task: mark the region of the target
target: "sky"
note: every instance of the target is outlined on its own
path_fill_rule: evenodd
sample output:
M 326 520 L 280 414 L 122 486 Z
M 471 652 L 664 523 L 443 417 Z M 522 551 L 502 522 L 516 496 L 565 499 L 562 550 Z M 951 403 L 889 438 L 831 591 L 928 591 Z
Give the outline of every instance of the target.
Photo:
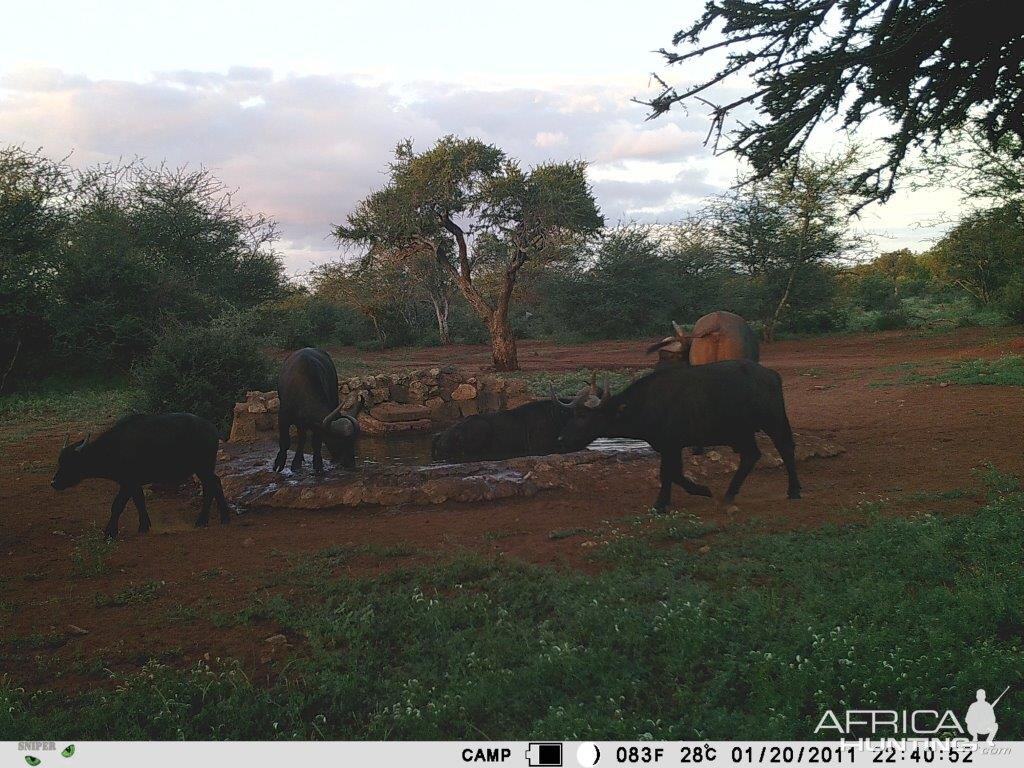
M 737 163 L 704 145 L 708 117 L 698 108 L 646 121 L 647 109 L 630 99 L 655 93 L 650 73 L 656 70 L 675 84 L 694 81 L 714 70 L 713 61 L 666 70 L 655 50 L 670 44 L 672 34 L 700 15 L 700 0 L 608 2 L 602 0 L 381 2 L 255 2 L 34 1 L 7 8 L 0 32 L 0 144 L 21 144 L 82 166 L 122 158 L 208 167 L 236 192 L 239 200 L 279 221 L 286 268 L 294 276 L 341 254 L 329 234 L 364 196 L 386 183 L 384 172 L 396 144 L 407 137 L 420 149 L 449 132 L 495 143 L 527 165 L 547 160 L 586 159 L 595 194 L 607 222 L 671 223 L 735 180 Z M 869 207 L 855 225 L 878 250 L 928 248 L 963 204 L 955 189 L 899 192 L 887 205 Z M 815 143 L 825 150 L 838 140 L 828 130 Z

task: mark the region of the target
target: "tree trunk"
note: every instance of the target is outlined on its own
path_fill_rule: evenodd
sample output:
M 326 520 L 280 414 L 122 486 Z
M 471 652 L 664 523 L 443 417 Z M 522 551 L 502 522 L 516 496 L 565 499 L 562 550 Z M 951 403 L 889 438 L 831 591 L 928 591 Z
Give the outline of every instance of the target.
M 0 394 L 2 394 L 6 384 L 7 379 L 14 367 L 22 346 L 22 342 L 21 338 L 18 338 L 13 354 L 6 369 L 3 374 L 2 378 L 0 378 Z
M 783 310 L 788 300 L 788 297 L 794 284 L 798 272 L 802 264 L 798 264 L 792 271 L 783 294 L 771 319 L 765 328 L 764 337 L 766 342 L 770 343 L 774 341 L 775 328 L 781 316 Z
M 492 358 L 495 369 L 499 371 L 514 371 L 518 369 L 516 341 L 506 317 L 498 313 L 494 313 L 491 318 L 490 329 L 492 352 Z
M 439 300 L 435 298 L 432 300 L 438 325 L 439 338 L 441 345 L 446 346 L 451 344 L 448 320 L 449 310 L 449 303 L 446 296 Z
M 382 349 L 386 346 L 386 335 L 380 325 L 375 315 L 370 313 L 369 317 L 371 320 L 375 330 L 377 337 Z

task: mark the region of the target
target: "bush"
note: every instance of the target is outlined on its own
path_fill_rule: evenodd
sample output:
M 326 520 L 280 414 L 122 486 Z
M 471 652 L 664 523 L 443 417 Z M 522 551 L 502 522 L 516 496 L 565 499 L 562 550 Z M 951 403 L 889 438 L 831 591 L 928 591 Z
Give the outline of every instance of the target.
M 247 389 L 266 389 L 272 386 L 270 367 L 253 338 L 234 325 L 214 323 L 211 327 L 191 326 L 178 326 L 170 328 L 159 337 L 149 358 L 132 369 L 139 391 L 139 410 L 150 412 L 189 412 L 212 420 L 224 432 L 229 424 L 234 403 L 242 399 Z

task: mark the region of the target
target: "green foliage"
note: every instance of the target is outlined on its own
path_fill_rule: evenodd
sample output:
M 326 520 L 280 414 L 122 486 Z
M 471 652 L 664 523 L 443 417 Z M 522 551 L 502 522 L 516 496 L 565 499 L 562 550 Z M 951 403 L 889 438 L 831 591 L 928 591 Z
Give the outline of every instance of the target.
M 129 584 L 113 595 L 96 594 L 94 598 L 95 605 L 100 608 L 111 607 L 119 607 L 143 604 L 152 602 L 166 593 L 166 583 L 162 581 L 151 581 L 140 584 Z
M 27 151 L 19 146 L 0 147 L 0 394 L 4 388 L 8 372 L 16 363 L 31 360 L 33 348 L 46 341 L 50 331 L 46 309 L 50 300 L 50 277 L 53 268 L 54 246 L 65 219 L 62 200 L 70 188 L 70 171 L 64 164 L 51 161 L 38 152 Z
M 109 559 L 116 549 L 116 541 L 108 538 L 100 531 L 94 530 L 77 538 L 71 555 L 72 571 L 78 577 L 94 577 L 108 573 L 110 569 Z
M 770 4 L 734 0 L 705 0 L 704 14 L 672 37 L 673 49 L 661 51 L 669 65 L 683 65 L 692 74 L 694 60 L 710 55 L 717 68 L 680 92 L 658 79 L 664 90 L 648 102 L 657 116 L 679 102 L 708 101 L 723 85 L 731 101 L 713 106 L 712 134 L 728 137 L 728 148 L 749 161 L 760 179 L 801 158 L 815 128 L 835 116 L 842 127 L 854 133 L 870 116 L 884 117 L 883 157 L 852 174 L 847 186 L 864 201 L 888 199 L 912 149 L 933 151 L 967 123 L 976 125 L 975 135 L 989 147 L 1012 141 L 1019 155 L 1024 128 L 1018 118 L 1024 109 L 1024 89 L 1017 76 L 1024 33 L 1004 15 L 989 10 L 988 5 L 954 0 L 868 0 L 838 3 L 833 0 L 777 0 Z M 970 45 L 982 24 L 987 27 L 986 45 Z M 963 37 L 963 44 L 950 45 L 951 29 Z M 725 122 L 742 114 L 734 129 Z M 823 23 L 828 25 L 828 34 L 820 34 Z
M 337 241 L 365 248 L 358 265 L 341 265 L 347 286 L 359 279 L 364 284 L 348 294 L 373 321 L 382 345 L 387 342 L 376 303 L 387 299 L 399 275 L 399 290 L 408 294 L 424 286 L 439 315 L 447 305 L 448 285 L 454 283 L 473 312 L 490 333 L 495 366 L 500 370 L 515 370 L 518 366 L 508 314 L 521 269 L 536 270 L 578 258 L 587 242 L 596 236 L 604 224 L 587 179 L 585 162 L 544 163 L 525 170 L 498 148 L 475 139 L 445 136 L 427 151 L 415 153 L 409 140 L 397 147 L 388 185 L 363 200 L 334 231 Z M 443 344 L 449 340 L 444 321 L 439 317 L 439 335 Z
M 268 362 L 252 337 L 233 324 L 214 323 L 210 326 L 171 326 L 159 337 L 148 358 L 134 367 L 132 375 L 139 392 L 138 409 L 145 412 L 190 412 L 208 419 L 224 431 L 230 423 L 234 403 L 243 400 L 246 390 L 272 388 L 273 380 Z
M 181 322 L 204 323 L 228 311 L 251 308 L 279 296 L 283 282 L 281 263 L 272 246 L 277 234 L 274 223 L 233 202 L 229 191 L 208 171 L 146 166 L 143 162 L 94 167 L 78 173 L 39 154 L 10 147 L 0 149 L 0 376 L 15 362 L 14 377 L 37 376 L 56 361 L 64 371 L 123 371 L 149 351 L 161 329 Z
M 701 555 L 663 541 L 704 536 L 709 531 L 685 517 L 653 530 L 641 517 L 598 550 L 611 569 L 595 575 L 472 558 L 399 570 L 374 578 L 346 578 L 327 569 L 306 569 L 296 577 L 316 591 L 309 595 L 260 597 L 236 621 L 266 620 L 301 642 L 302 652 L 289 656 L 287 673 L 257 685 L 236 666 L 199 664 L 180 670 L 152 662 L 138 673 L 118 674 L 115 685 L 77 696 L 0 685 L 0 739 L 28 739 L 58 732 L 77 738 L 224 739 L 420 739 L 635 738 L 639 733 L 655 739 L 808 739 L 825 709 L 894 708 L 919 702 L 960 713 L 980 686 L 994 690 L 1024 674 L 1024 574 L 1019 567 L 1024 498 L 1015 479 L 988 469 L 989 500 L 974 514 L 872 520 L 868 525 L 710 541 L 710 550 Z M 1000 728 L 1014 733 L 1024 728 L 1024 705 L 1009 696 L 1000 708 Z
M 1024 267 L 1020 255 L 1024 248 L 1024 215 L 1018 206 L 1010 205 L 968 214 L 935 245 L 933 255 L 944 279 L 965 291 L 982 303 L 1000 305 L 1015 313 L 1024 308 L 1024 299 L 1021 295 Z M 1017 322 L 1024 321 L 1024 314 L 1015 315 Z
M 963 385 L 981 385 L 1024 386 L 1024 357 L 1016 355 L 1008 355 L 995 359 L 979 359 L 958 361 L 949 365 L 946 371 L 938 375 L 934 380 Z

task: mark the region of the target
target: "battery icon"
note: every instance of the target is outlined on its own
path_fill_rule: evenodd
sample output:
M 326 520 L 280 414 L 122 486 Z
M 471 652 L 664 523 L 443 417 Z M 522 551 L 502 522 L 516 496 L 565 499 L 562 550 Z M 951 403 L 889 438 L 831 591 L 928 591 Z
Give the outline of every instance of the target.
M 526 753 L 527 763 L 531 768 L 552 767 L 559 767 L 563 765 L 563 747 L 562 743 L 552 742 L 542 742 L 544 743 L 531 742 Z

